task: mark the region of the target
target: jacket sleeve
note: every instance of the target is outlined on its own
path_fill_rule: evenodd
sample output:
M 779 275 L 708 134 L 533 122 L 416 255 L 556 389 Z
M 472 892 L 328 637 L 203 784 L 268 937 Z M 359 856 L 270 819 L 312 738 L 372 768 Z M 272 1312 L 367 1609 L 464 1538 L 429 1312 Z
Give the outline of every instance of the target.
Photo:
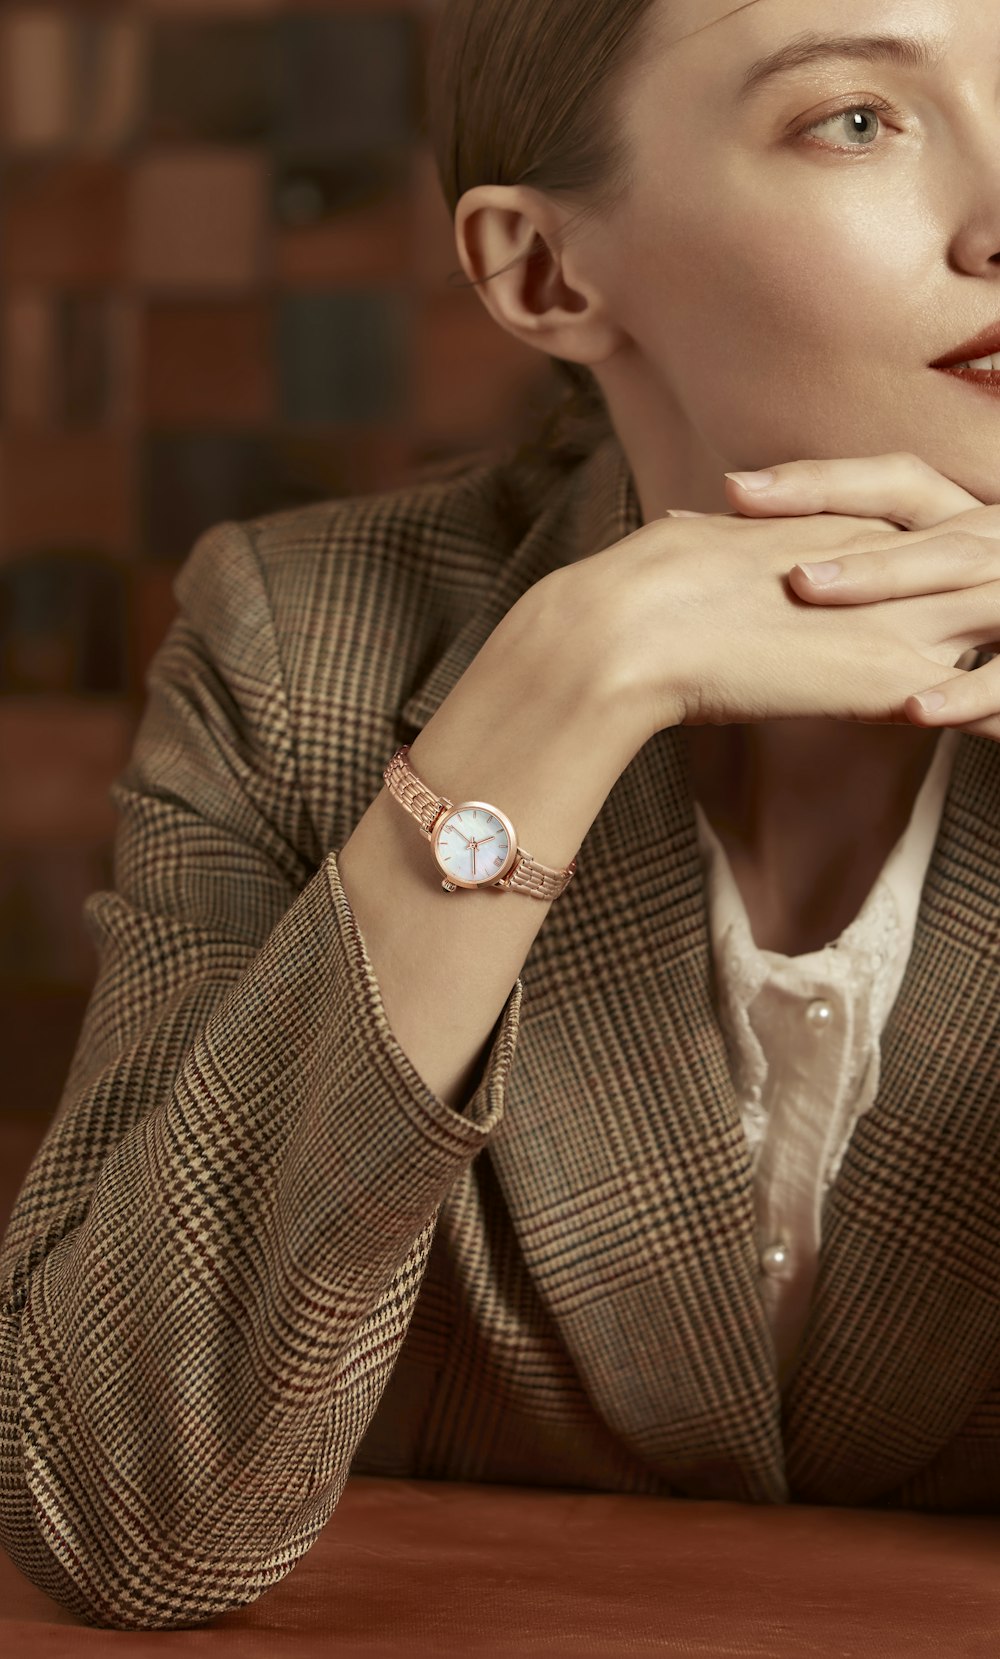
M 518 978 L 497 1021 L 477 1086 L 460 1112 L 431 1093 L 392 1034 L 369 957 L 330 849 L 317 866 L 302 854 L 307 820 L 270 607 L 252 541 L 243 526 L 225 522 L 200 537 L 174 581 L 180 610 L 147 673 L 145 704 L 127 764 L 110 788 L 118 816 L 112 890 L 90 894 L 82 912 L 99 966 L 62 1096 L 14 1208 L 0 1254 L 0 1541 L 26 1576 L 89 1624 L 120 1629 L 186 1628 L 253 1601 L 291 1570 L 335 1511 L 357 1449 L 395 1364 L 416 1302 L 442 1200 L 502 1121 L 523 985 Z

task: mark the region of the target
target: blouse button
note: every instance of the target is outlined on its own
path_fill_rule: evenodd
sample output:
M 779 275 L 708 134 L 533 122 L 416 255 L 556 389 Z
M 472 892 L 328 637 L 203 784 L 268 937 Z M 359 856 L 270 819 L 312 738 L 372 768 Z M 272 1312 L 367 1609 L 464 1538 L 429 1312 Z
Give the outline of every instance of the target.
M 787 1262 L 789 1253 L 786 1243 L 779 1242 L 768 1247 L 762 1252 L 760 1259 L 764 1272 L 771 1276 L 779 1275 Z
M 832 1023 L 833 1015 L 833 1009 L 830 1003 L 824 999 L 815 999 L 807 1005 L 806 1016 L 810 1023 L 818 1030 L 826 1029 Z

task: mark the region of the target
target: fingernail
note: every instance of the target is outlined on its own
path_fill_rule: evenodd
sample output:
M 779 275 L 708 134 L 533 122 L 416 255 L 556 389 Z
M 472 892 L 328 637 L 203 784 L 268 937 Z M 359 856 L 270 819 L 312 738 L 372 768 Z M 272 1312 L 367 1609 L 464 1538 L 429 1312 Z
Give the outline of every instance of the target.
M 811 582 L 818 584 L 830 583 L 843 570 L 840 562 L 826 562 L 824 563 L 799 563 L 798 568 L 803 571 Z
M 915 696 L 915 700 L 925 712 L 930 713 L 935 712 L 943 708 L 946 702 L 946 697 L 939 691 L 933 690 Z
M 725 476 L 731 479 L 743 488 L 749 491 L 753 491 L 765 489 L 775 481 L 775 472 L 770 470 L 745 473 L 726 473 Z

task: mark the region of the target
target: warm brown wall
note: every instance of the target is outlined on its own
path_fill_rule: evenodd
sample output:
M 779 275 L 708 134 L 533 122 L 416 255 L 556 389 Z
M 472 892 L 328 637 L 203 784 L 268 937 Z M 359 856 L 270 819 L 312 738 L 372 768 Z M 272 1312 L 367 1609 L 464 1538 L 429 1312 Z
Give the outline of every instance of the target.
M 0 1099 L 53 1108 L 96 966 L 80 917 L 86 895 L 111 883 L 112 779 L 126 757 L 142 700 L 145 669 L 173 614 L 171 579 L 198 534 L 211 523 L 309 500 L 388 488 L 416 463 L 509 436 L 548 373 L 546 361 L 499 330 L 473 292 L 448 284 L 459 262 L 422 127 L 422 59 L 435 6 L 416 0 L 108 0 L 28 1 L 0 6 L 0 1011 L 5 1077 Z

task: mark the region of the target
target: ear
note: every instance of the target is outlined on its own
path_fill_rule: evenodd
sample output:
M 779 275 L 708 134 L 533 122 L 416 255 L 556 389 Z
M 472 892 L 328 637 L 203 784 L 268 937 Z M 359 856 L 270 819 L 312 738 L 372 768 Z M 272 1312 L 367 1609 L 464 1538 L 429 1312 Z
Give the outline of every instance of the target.
M 552 356 L 587 365 L 604 361 L 627 339 L 609 315 L 600 292 L 587 275 L 585 241 L 566 233 L 570 217 L 543 193 L 523 186 L 478 186 L 464 193 L 455 211 L 456 249 L 467 277 L 478 284 L 476 291 L 496 323 L 521 341 Z

